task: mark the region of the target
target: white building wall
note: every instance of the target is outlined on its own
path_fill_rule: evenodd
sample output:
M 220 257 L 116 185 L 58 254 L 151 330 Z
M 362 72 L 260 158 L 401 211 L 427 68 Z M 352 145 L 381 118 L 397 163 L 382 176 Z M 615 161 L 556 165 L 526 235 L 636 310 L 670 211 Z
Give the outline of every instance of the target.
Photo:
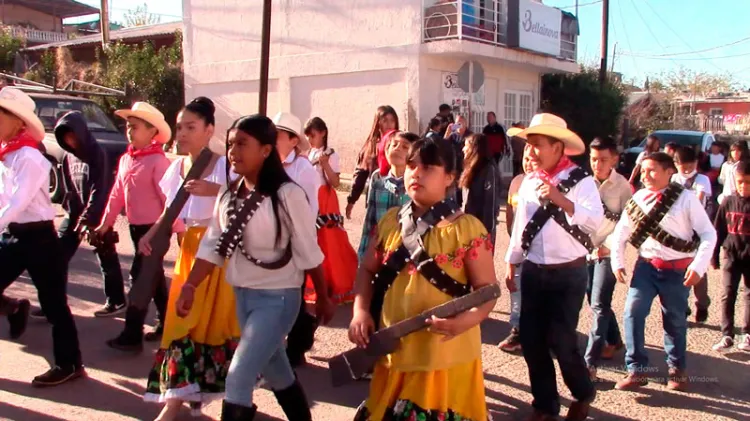
M 268 114 L 272 115 L 279 111 L 291 111 L 304 121 L 313 116 L 322 117 L 329 125 L 331 146 L 340 151 L 343 172 L 353 171 L 357 153 L 370 129 L 376 108 L 381 105 L 392 105 L 398 113 L 402 129 L 422 133 L 444 99 L 441 79 L 443 72 L 456 72 L 466 59 L 480 60 L 485 70 L 485 105 L 481 111 L 496 111 L 499 121 L 504 122 L 505 91 L 533 93 L 534 109 L 538 108 L 539 74 L 547 69 L 563 65 L 557 60 L 524 52 L 470 42 L 446 41 L 422 44 L 422 0 L 274 0 L 273 6 L 269 74 Z M 183 0 L 184 31 L 183 44 L 186 100 L 202 95 L 212 98 L 217 104 L 217 131 L 213 146 L 220 151 L 228 127 L 239 116 L 257 112 L 262 6 L 262 0 Z M 483 124 L 483 113 L 473 123 L 478 126 Z
M 272 115 L 279 111 L 291 111 L 304 121 L 314 116 L 322 117 L 329 125 L 331 146 L 340 151 L 342 166 L 348 171 L 355 165 L 356 154 L 369 131 L 376 108 L 381 105 L 390 104 L 397 110 L 403 127 L 416 129 L 417 115 L 408 98 L 418 98 L 419 75 L 417 64 L 421 39 L 421 0 L 278 0 L 273 3 L 269 76 L 268 114 Z M 186 100 L 203 94 L 217 102 L 217 134 L 214 144 L 218 147 L 232 121 L 242 115 L 257 112 L 262 4 L 260 0 L 225 0 L 219 8 L 214 0 L 184 0 L 185 31 L 184 42 Z

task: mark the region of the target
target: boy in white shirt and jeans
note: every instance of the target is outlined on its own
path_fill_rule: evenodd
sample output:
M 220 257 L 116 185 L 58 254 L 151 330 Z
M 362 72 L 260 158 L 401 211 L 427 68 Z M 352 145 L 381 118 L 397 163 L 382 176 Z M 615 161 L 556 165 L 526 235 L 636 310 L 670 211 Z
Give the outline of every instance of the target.
M 620 390 L 631 389 L 648 384 L 648 355 L 645 348 L 645 323 L 654 299 L 658 296 L 661 302 L 664 331 L 664 345 L 669 369 L 668 390 L 682 390 L 685 386 L 687 323 L 684 316 L 688 306 L 689 288 L 699 282 L 709 265 L 717 238 L 715 229 L 696 196 L 670 180 L 675 171 L 673 160 L 666 153 L 658 152 L 648 155 L 643 161 L 641 178 L 645 188 L 635 193 L 615 229 L 612 253 L 612 269 L 619 283 L 628 284 L 624 263 L 625 247 L 628 242 L 638 249 L 639 257 L 635 266 L 625 305 L 624 328 L 628 376 L 616 383 L 615 388 Z
M 695 150 L 690 147 L 680 147 L 675 152 L 673 158 L 677 172 L 672 176 L 671 181 L 682 185 L 685 189 L 693 191 L 707 212 L 710 219 L 713 220 L 712 203 L 713 200 L 711 182 L 707 176 L 697 172 L 698 159 Z M 693 287 L 693 291 L 695 296 L 695 305 L 696 309 L 695 322 L 702 323 L 706 321 L 708 317 L 708 308 L 710 304 L 710 299 L 708 294 L 707 279 L 705 273 L 700 282 Z M 688 316 L 692 313 L 688 306 L 687 314 Z

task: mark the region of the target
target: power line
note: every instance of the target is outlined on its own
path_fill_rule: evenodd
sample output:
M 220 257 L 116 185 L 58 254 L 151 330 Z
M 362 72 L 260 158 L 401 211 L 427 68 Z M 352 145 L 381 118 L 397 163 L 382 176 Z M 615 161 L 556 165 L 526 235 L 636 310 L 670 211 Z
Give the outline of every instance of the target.
M 658 19 L 663 23 L 665 27 L 669 30 L 684 44 L 691 50 L 696 50 L 687 43 L 684 39 L 684 37 L 679 35 L 661 16 L 649 3 L 650 2 L 645 2 L 645 3 Z M 722 69 L 714 63 L 710 61 L 704 57 L 703 60 L 715 67 L 715 68 L 723 73 L 724 69 Z
M 701 50 L 681 52 L 676 53 L 658 54 L 652 55 L 652 57 L 667 57 L 683 55 L 696 54 L 715 50 L 734 45 L 750 40 L 750 36 L 742 39 L 730 43 L 712 47 Z
M 709 60 L 734 58 L 737 57 L 750 56 L 750 52 L 730 55 L 713 57 L 708 57 L 676 58 L 671 57 L 655 56 L 641 55 L 636 53 L 628 52 L 622 52 L 621 54 L 639 58 L 651 60 L 690 61 L 705 61 L 710 62 Z
M 624 36 L 629 50 L 632 51 L 632 47 L 630 41 L 630 39 L 627 32 L 627 24 L 626 26 L 622 19 L 620 19 L 619 22 L 622 26 Z M 622 9 L 621 2 L 617 0 L 618 9 L 620 13 L 619 15 L 620 17 L 624 16 Z M 637 69 L 638 67 L 636 62 L 634 58 L 631 56 L 631 60 L 633 65 L 633 69 Z
M 646 21 L 637 6 L 635 0 L 631 0 L 631 4 L 632 4 L 637 14 L 646 27 L 648 31 L 662 50 L 665 51 L 667 50 L 654 33 L 650 25 Z M 675 64 L 678 63 L 668 57 L 667 59 L 671 61 Z
M 561 7 L 557 7 L 560 9 L 568 9 L 575 8 L 577 5 L 579 8 L 582 7 L 602 3 L 603 0 L 597 0 L 587 3 L 582 3 L 580 4 Z

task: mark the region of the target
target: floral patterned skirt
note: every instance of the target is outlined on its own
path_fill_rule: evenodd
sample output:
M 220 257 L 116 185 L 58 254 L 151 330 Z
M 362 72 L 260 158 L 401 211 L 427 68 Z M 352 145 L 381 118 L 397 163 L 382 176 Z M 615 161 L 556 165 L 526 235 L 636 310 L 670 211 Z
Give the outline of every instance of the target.
M 148 378 L 145 401 L 164 402 L 170 399 L 177 399 L 190 402 L 194 413 L 199 411 L 201 403 L 222 397 L 225 390 L 225 380 L 233 354 L 237 346 L 241 332 L 237 319 L 234 292 L 231 285 L 224 281 L 224 267 L 216 267 L 194 292 L 194 302 L 190 313 L 183 318 L 177 316 L 175 306 L 193 264 L 200 241 L 205 231 L 205 227 L 191 227 L 185 234 L 175 268 L 175 273 L 171 282 L 164 331 L 161 344 Z
M 145 401 L 165 402 L 170 399 L 177 399 L 188 402 L 199 404 L 222 398 L 225 391 L 225 383 L 232 357 L 238 345 L 238 340 L 231 340 L 220 346 L 214 346 L 199 344 L 187 337 L 173 342 L 169 349 L 160 349 L 156 354 L 154 364 L 148 377 Z M 190 405 L 194 411 L 200 409 L 200 405 Z
M 405 372 L 393 370 L 382 364 L 377 364 L 373 373 L 369 397 L 359 409 L 355 416 L 354 421 L 486 421 L 491 419 L 486 408 L 485 393 L 481 360 L 474 361 L 447 369 L 428 372 Z

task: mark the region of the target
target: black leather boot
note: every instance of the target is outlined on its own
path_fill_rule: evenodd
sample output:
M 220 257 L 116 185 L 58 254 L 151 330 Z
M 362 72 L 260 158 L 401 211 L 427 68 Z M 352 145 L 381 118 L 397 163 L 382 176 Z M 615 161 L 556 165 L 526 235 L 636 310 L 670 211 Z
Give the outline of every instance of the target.
M 295 379 L 295 382 L 289 387 L 283 390 L 278 391 L 274 390 L 273 392 L 278 402 L 289 421 L 312 421 L 312 418 L 307 399 L 304 391 L 299 381 Z
M 222 405 L 221 421 L 252 421 L 254 418 L 257 410 L 257 406 L 248 407 L 234 404 L 223 400 Z

